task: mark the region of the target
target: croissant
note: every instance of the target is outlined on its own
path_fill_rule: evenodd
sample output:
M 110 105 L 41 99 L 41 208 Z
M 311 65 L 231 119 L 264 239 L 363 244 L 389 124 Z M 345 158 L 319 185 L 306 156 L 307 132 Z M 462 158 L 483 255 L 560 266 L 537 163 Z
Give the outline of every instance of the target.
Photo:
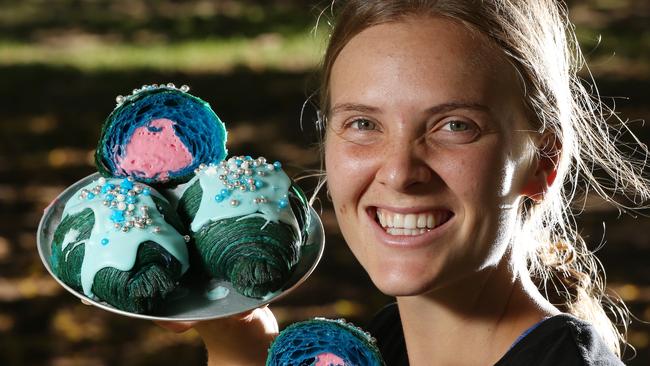
M 265 159 L 240 156 L 232 158 L 217 165 L 201 166 L 193 179 L 188 182 L 179 200 L 178 209 L 180 216 L 191 228 L 191 235 L 204 269 L 213 277 L 229 281 L 237 292 L 249 297 L 262 298 L 282 288 L 290 277 L 299 258 L 301 244 L 306 237 L 309 207 L 303 193 L 282 170 L 279 162 L 267 164 Z
M 341 320 L 332 320 L 321 318 L 314 319 L 293 324 L 283 330 L 273 342 L 268 353 L 266 366 L 315 366 L 322 365 L 345 366 L 361 365 L 368 366 L 385 366 L 384 362 L 373 338 L 361 329 Z
M 189 266 L 186 238 L 181 234 L 184 230 L 181 221 L 166 199 L 153 189 L 141 183 L 136 183 L 131 179 L 99 178 L 81 189 L 66 202 L 61 221 L 55 229 L 51 246 L 51 266 L 55 275 L 68 285 L 89 297 L 103 301 L 119 309 L 135 313 L 154 313 L 166 297 L 175 289 L 180 278 L 187 270 Z
M 178 88 L 171 84 L 147 85 L 135 90 L 131 96 L 117 96 L 118 105 L 104 122 L 95 157 L 96 166 L 103 176 L 127 177 L 132 176 L 137 180 L 148 184 L 171 186 L 187 182 L 193 175 L 193 171 L 202 161 L 217 162 L 225 158 L 227 151 L 225 147 L 226 133 L 225 126 L 207 102 L 186 92 L 190 89 L 186 86 Z

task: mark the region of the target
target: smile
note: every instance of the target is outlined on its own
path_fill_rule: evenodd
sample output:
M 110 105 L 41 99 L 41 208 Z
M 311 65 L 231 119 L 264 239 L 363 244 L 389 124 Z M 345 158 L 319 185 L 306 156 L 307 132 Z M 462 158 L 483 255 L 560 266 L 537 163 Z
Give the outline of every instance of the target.
M 376 220 L 386 233 L 393 236 L 415 236 L 422 235 L 432 230 L 448 221 L 453 215 L 452 211 L 444 210 L 437 210 L 415 213 L 401 213 L 393 212 L 386 209 L 376 208 Z

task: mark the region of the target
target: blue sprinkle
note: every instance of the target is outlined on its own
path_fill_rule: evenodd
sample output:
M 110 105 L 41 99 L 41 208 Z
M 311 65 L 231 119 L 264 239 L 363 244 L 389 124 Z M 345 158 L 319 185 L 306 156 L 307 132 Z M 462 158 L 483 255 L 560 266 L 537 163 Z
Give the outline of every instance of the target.
M 252 157 L 247 155 L 246 157 L 245 155 L 245 159 L 251 161 L 249 160 L 253 160 L 253 158 Z
M 127 188 L 121 187 L 123 188 L 120 188 L 119 192 L 122 194 L 127 194 L 129 190 Z
M 125 220 L 123 211 L 117 210 L 113 210 L 113 212 L 110 218 L 113 222 L 118 223 L 124 222 Z
M 278 204 L 279 208 L 283 209 L 287 207 L 288 205 L 288 201 L 286 199 L 282 199 L 278 201 Z
M 276 170 L 280 170 L 282 166 L 282 164 L 278 161 L 277 161 L 273 163 L 273 167 L 274 166 Z
M 112 194 L 107 194 L 105 197 L 106 200 L 109 201 L 113 201 L 115 198 L 116 197 Z
M 101 190 L 102 193 L 106 193 L 110 190 L 112 190 L 116 187 L 113 184 L 109 183 L 108 183 L 104 185 Z
M 149 188 L 145 188 L 142 190 L 142 194 L 146 196 L 149 196 L 151 192 Z
M 125 201 L 129 204 L 133 204 L 137 203 L 137 198 L 133 196 L 127 196 Z
M 126 179 L 121 182 L 120 186 L 129 190 L 133 188 L 133 183 L 130 181 Z
M 108 245 L 109 241 L 109 240 L 105 238 L 101 240 L 101 244 L 105 246 Z
M 230 191 L 228 189 L 225 188 L 221 189 L 220 194 L 220 195 L 224 197 L 228 197 L 230 195 Z
M 221 194 L 215 196 L 215 201 L 217 202 L 221 202 L 226 198 Z
M 95 198 L 95 194 L 91 192 L 90 191 L 87 195 L 87 199 L 90 200 L 94 199 Z
M 241 165 L 243 161 L 240 159 L 236 159 L 235 161 L 238 167 L 241 166 Z
M 264 187 L 264 182 L 260 180 L 255 180 L 255 187 L 259 189 L 260 188 Z

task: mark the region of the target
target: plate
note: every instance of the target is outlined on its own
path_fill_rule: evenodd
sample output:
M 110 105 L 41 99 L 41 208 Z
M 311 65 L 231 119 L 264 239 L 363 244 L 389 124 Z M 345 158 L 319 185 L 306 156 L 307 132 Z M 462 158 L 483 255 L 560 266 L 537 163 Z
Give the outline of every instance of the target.
M 50 265 L 51 249 L 51 244 L 54 232 L 61 219 L 65 204 L 69 198 L 84 186 L 99 178 L 99 174 L 95 173 L 73 184 L 58 196 L 51 205 L 46 208 L 39 224 L 37 235 L 37 244 L 39 255 L 45 267 L 55 280 L 70 293 L 90 304 L 110 312 L 134 318 L 165 321 L 199 321 L 226 317 L 254 309 L 270 303 L 285 296 L 304 282 L 315 269 L 323 254 L 325 242 L 324 232 L 321 220 L 313 208 L 309 208 L 311 215 L 307 238 L 302 244 L 300 260 L 296 265 L 291 277 L 283 288 L 269 295 L 262 299 L 250 298 L 237 293 L 227 281 L 218 281 L 214 280 L 192 286 L 182 283 L 165 301 L 154 315 L 133 313 L 118 309 L 102 301 L 98 301 L 88 297 L 67 285 L 54 274 Z M 227 295 L 219 299 L 210 299 L 221 296 L 210 296 L 227 290 Z

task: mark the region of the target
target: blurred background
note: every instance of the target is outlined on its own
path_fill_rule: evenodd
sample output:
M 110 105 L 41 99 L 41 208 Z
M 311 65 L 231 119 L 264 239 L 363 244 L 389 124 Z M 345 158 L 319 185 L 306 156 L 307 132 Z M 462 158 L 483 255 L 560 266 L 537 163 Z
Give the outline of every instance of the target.
M 306 100 L 315 89 L 315 74 L 327 35 L 327 12 L 318 28 L 315 21 L 328 2 L 292 0 L 205 1 L 108 0 L 0 0 L 0 365 L 203 365 L 206 359 L 199 339 L 193 331 L 177 336 L 148 322 L 129 319 L 83 305 L 51 280 L 37 256 L 35 234 L 43 209 L 67 186 L 94 171 L 92 157 L 103 120 L 115 106 L 115 97 L 144 84 L 171 82 L 191 85 L 191 92 L 209 102 L 230 130 L 228 147 L 232 154 L 262 155 L 282 161 L 292 177 L 320 167 L 313 125 L 315 110 Z M 650 141 L 648 130 L 640 122 L 650 116 L 650 3 L 646 0 L 574 0 L 569 3 L 582 45 L 600 89 L 623 118 L 630 119 L 644 141 Z M 650 322 L 650 220 L 644 217 L 632 218 L 594 200 L 579 218 L 581 230 L 593 248 L 606 241 L 597 254 L 607 269 L 609 288 L 621 296 L 638 319 L 633 322 L 627 335 L 636 349 L 636 358 L 625 362 L 631 365 L 650 365 L 650 327 L 642 322 Z M 314 316 L 344 317 L 362 326 L 389 299 L 376 291 L 341 239 L 327 199 L 318 203 L 327 233 L 326 254 L 312 277 L 294 293 L 272 306 L 282 326 Z M 308 190 L 313 190 L 315 179 L 300 183 Z M 299 127 L 303 110 L 304 131 Z M 635 355 L 628 349 L 627 359 Z

